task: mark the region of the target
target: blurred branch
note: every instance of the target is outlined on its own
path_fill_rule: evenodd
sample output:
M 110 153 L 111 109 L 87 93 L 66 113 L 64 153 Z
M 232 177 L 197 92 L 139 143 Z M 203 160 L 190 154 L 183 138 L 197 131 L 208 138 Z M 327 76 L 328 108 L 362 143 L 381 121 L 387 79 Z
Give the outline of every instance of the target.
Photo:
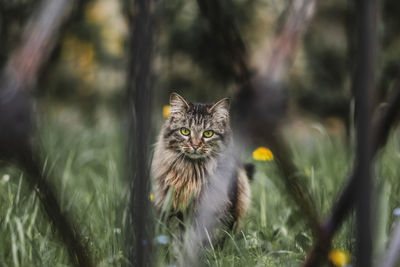
M 277 84 L 282 82 L 286 75 L 294 57 L 296 51 L 301 40 L 302 36 L 314 14 L 316 1 L 314 0 L 293 0 L 288 10 L 287 16 L 280 31 L 274 40 L 272 45 L 272 49 L 267 62 L 266 68 L 258 74 L 263 77 L 264 83 Z
M 217 0 L 197 0 L 198 5 L 203 16 L 209 21 L 210 27 L 214 34 L 223 40 L 224 46 L 227 49 L 222 53 L 228 53 L 231 60 L 231 72 L 239 84 L 244 84 L 250 82 L 250 72 L 246 62 L 247 58 L 246 47 L 236 26 L 234 17 L 227 12 L 221 4 L 221 1 Z M 224 1 L 232 4 L 230 1 Z
M 274 154 L 276 163 L 282 175 L 287 190 L 290 194 L 296 204 L 305 215 L 309 225 L 315 234 L 319 231 L 318 224 L 318 214 L 315 207 L 314 202 L 302 178 L 301 171 L 299 171 L 293 162 L 288 148 L 281 136 L 279 124 L 281 119 L 284 115 L 286 107 L 286 97 L 283 88 L 283 80 L 288 70 L 296 52 L 303 33 L 307 27 L 314 13 L 315 0 L 295 0 L 289 7 L 286 18 L 282 27 L 275 38 L 270 56 L 267 60 L 266 68 L 260 70 L 249 86 L 243 86 L 240 90 L 237 97 L 238 114 L 241 124 L 239 128 L 248 131 L 241 134 L 258 145 L 268 145 Z
M 373 184 L 372 179 L 371 135 L 371 122 L 372 108 L 371 104 L 372 90 L 375 86 L 375 80 L 374 75 L 375 71 L 376 27 L 376 0 L 357 1 L 357 10 L 359 10 L 357 47 L 356 70 L 354 82 L 355 93 L 356 131 L 357 145 L 355 166 L 357 175 L 356 176 L 358 187 L 355 193 L 356 197 L 357 239 L 357 259 L 356 266 L 369 267 L 372 265 L 372 245 L 371 206 L 372 188 Z
M 0 159 L 13 162 L 25 171 L 29 183 L 37 189 L 39 197 L 49 217 L 53 222 L 68 248 L 71 257 L 71 261 L 80 266 L 93 266 L 88 250 L 82 243 L 82 239 L 65 212 L 62 212 L 58 201 L 49 181 L 41 172 L 41 165 L 38 160 L 39 156 L 35 153 L 31 142 L 32 134 L 32 101 L 29 93 L 35 86 L 40 72 L 47 61 L 58 39 L 60 29 L 65 23 L 76 1 L 66 0 L 47 0 L 42 2 L 36 13 L 30 18 L 25 26 L 21 44 L 13 53 L 2 71 L 0 78 Z
M 356 176 L 356 168 L 347 180 L 349 181 L 332 209 L 330 216 L 326 219 L 321 228 L 321 232 L 311 252 L 309 254 L 304 267 L 319 266 L 319 262 L 323 259 L 329 250 L 334 234 L 339 228 L 342 223 L 349 214 L 355 203 L 355 194 L 358 186 Z M 395 126 L 399 119 L 400 113 L 400 74 L 396 87 L 394 96 L 389 97 L 388 103 L 381 106 L 374 114 L 371 137 L 372 141 L 371 151 L 370 155 L 372 159 L 378 153 L 380 149 L 386 145 L 390 132 Z
M 153 43 L 153 18 L 151 9 L 153 1 L 147 0 L 128 0 L 128 16 L 130 23 L 130 32 L 131 42 L 129 48 L 130 54 L 130 63 L 127 84 L 129 126 L 128 169 L 130 181 L 130 196 L 128 232 L 128 238 L 129 258 L 131 266 L 150 266 L 152 261 L 150 256 L 151 236 L 151 230 L 152 224 L 149 216 L 151 207 L 149 200 L 150 187 L 149 160 L 151 109 L 151 67 Z
M 67 16 L 70 14 L 75 1 L 54 0 L 56 1 L 43 1 L 38 13 L 28 20 L 22 36 L 22 43 L 15 51 L 12 55 L 5 69 L 6 75 L 15 82 L 15 86 L 29 90 L 33 88 L 36 82 L 40 70 L 42 66 L 47 60 L 58 39 L 61 27 L 66 21 Z
M 318 232 L 318 215 L 311 196 L 299 177 L 300 171 L 296 168 L 288 149 L 279 134 L 277 120 L 282 117 L 285 107 L 282 85 L 284 76 L 287 72 L 298 46 L 299 41 L 314 12 L 315 0 L 295 0 L 289 7 L 288 14 L 281 30 L 277 35 L 265 70 L 260 70 L 256 78 L 252 77 L 247 64 L 245 45 L 234 22 L 234 18 L 228 16 L 221 6 L 220 1 L 210 0 L 197 0 L 202 13 L 207 19 L 215 32 L 216 38 L 223 37 L 226 48 L 232 60 L 232 70 L 240 87 L 241 87 L 236 97 L 236 111 L 239 123 L 238 129 L 246 132 L 242 132 L 242 136 L 258 144 L 268 144 L 275 155 L 276 162 L 281 172 L 287 190 L 302 212 L 306 215 L 308 223 L 314 233 Z
M 272 122 L 276 117 L 271 120 L 266 119 L 265 114 L 269 114 L 268 101 L 263 101 L 270 97 L 269 90 L 260 90 L 272 84 L 269 78 L 264 79 L 264 83 L 258 83 L 260 79 L 254 82 L 246 62 L 246 52 L 244 44 L 232 17 L 222 7 L 220 1 L 212 0 L 198 0 L 198 4 L 203 15 L 208 19 L 214 34 L 215 38 L 223 38 L 226 49 L 220 53 L 228 53 L 232 62 L 230 71 L 234 74 L 237 82 L 241 88 L 236 98 L 237 102 L 237 116 L 240 123 L 239 129 L 246 129 L 247 132 L 242 133 L 242 137 L 252 137 L 260 141 L 258 145 L 266 143 L 271 145 L 276 155 L 277 164 L 280 169 L 285 182 L 286 188 L 302 211 L 307 215 L 308 223 L 315 233 L 317 232 L 318 220 L 317 214 L 311 197 L 305 186 L 298 178 L 299 172 L 292 161 L 287 149 L 281 139 L 277 137 L 275 128 L 271 129 Z M 214 214 L 221 213 L 213 211 L 220 208 L 220 203 L 215 203 L 216 200 L 220 200 L 224 192 L 228 192 L 229 185 L 227 179 L 219 178 L 219 186 L 208 188 L 203 195 L 205 200 L 200 203 L 199 211 L 196 215 L 195 225 L 190 230 L 186 236 L 184 245 L 183 258 L 180 262 L 181 267 L 196 264 L 203 247 L 208 238 L 212 237 L 220 218 Z M 276 39 L 282 39 L 281 35 L 287 35 L 293 22 L 294 17 L 301 18 L 305 16 L 310 18 L 313 13 L 303 8 L 298 9 L 297 4 L 304 2 L 295 1 L 287 18 L 292 23 L 287 23 Z M 293 45 L 291 50 L 278 50 L 286 53 L 277 59 L 290 62 L 297 47 Z M 234 170 L 236 165 L 227 163 L 223 170 L 223 176 L 231 177 L 228 174 Z M 276 76 L 267 71 L 261 75 L 262 78 Z M 301 38 L 299 34 L 292 38 L 286 39 L 298 43 L 297 38 Z M 293 32 L 298 32 L 306 26 L 306 22 Z M 281 90 L 280 79 L 278 83 L 272 82 Z M 314 1 L 304 1 L 305 4 L 314 3 Z M 301 11 L 298 15 L 294 10 Z M 210 209 L 210 202 L 214 201 Z M 276 59 L 272 55 L 271 60 Z M 216 194 L 220 197 L 212 197 Z M 230 151 L 225 153 L 231 155 Z M 283 65 L 288 67 L 288 63 Z
M 376 2 L 371 1 L 359 1 L 357 9 L 359 13 L 357 50 L 358 52 L 357 61 L 357 70 L 354 81 L 356 94 L 357 160 L 349 182 L 334 207 L 331 215 L 322 227 L 320 236 L 306 261 L 304 266 L 319 266 L 319 262 L 323 261 L 330 247 L 333 236 L 349 213 L 354 204 L 356 204 L 357 210 L 357 242 L 358 246 L 357 255 L 357 266 L 371 266 L 372 239 L 371 236 L 371 202 L 372 181 L 371 170 L 374 156 L 380 147 L 386 143 L 389 131 L 394 122 L 397 112 L 392 105 L 397 105 L 400 100 L 400 91 L 387 110 L 382 112 L 378 110 L 372 128 L 370 126 L 371 102 L 370 104 L 372 89 L 374 82 L 375 40 L 376 24 Z
M 61 210 L 61 206 L 57 197 L 57 193 L 49 182 L 50 178 L 45 174 L 42 173 L 40 166 L 41 166 L 41 162 L 36 160 L 38 158 L 31 152 L 33 151 L 26 150 L 24 155 L 19 156 L 19 165 L 27 176 L 27 180 L 31 186 L 35 189 L 40 200 L 46 212 L 52 221 L 68 248 L 72 263 L 77 266 L 87 267 L 96 266 L 92 261 L 89 250 L 83 242 L 83 239 L 71 221 L 69 215 L 65 210 Z

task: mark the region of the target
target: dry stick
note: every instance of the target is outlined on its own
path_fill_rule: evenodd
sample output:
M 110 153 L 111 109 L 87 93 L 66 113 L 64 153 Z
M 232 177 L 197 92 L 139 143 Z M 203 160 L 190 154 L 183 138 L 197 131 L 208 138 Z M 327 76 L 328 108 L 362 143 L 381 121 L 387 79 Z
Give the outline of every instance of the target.
M 14 162 L 25 171 L 29 183 L 37 188 L 39 197 L 48 215 L 61 235 L 68 248 L 72 262 L 80 266 L 93 266 L 86 247 L 81 242 L 81 238 L 65 213 L 62 213 L 55 194 L 47 180 L 41 172 L 40 164 L 37 160 L 37 155 L 33 153 L 31 141 L 32 133 L 32 113 L 30 92 L 35 85 L 40 71 L 47 60 L 57 41 L 60 29 L 70 14 L 75 1 L 67 0 L 45 0 L 41 5 L 37 12 L 28 22 L 24 30 L 21 44 L 15 51 L 1 73 L 0 88 L 0 159 Z
M 246 63 L 246 50 L 239 32 L 235 25 L 234 20 L 223 11 L 219 1 L 211 0 L 197 0 L 202 13 L 208 20 L 216 35 L 222 36 L 229 55 L 232 60 L 232 72 L 241 88 L 237 95 L 238 116 L 242 125 L 237 128 L 249 129 L 250 136 L 260 143 L 268 143 L 276 156 L 276 162 L 281 172 L 286 188 L 302 212 L 306 215 L 308 223 L 314 233 L 318 232 L 318 215 L 312 198 L 304 183 L 299 178 L 300 172 L 292 161 L 288 148 L 279 135 L 276 120 L 283 114 L 282 92 L 278 92 L 283 79 L 298 47 L 299 41 L 314 13 L 315 0 L 295 0 L 291 5 L 283 27 L 276 37 L 270 56 L 267 63 L 267 68 L 259 72 L 259 78 L 253 83 L 249 69 Z M 270 97 L 270 93 L 276 97 Z M 244 132 L 242 136 L 248 136 Z
M 152 33 L 152 25 L 153 21 L 151 11 L 152 0 L 129 0 L 130 12 L 136 12 L 128 14 L 130 21 L 131 39 L 130 50 L 131 56 L 129 73 L 127 83 L 129 127 L 128 167 L 131 185 L 130 188 L 130 198 L 129 213 L 130 221 L 127 225 L 132 228 L 128 230 L 129 235 L 127 241 L 128 243 L 130 264 L 134 266 L 151 266 L 152 260 L 150 256 L 151 235 L 150 210 L 149 196 L 150 188 L 149 159 L 149 149 L 151 113 L 151 67 L 153 40 Z

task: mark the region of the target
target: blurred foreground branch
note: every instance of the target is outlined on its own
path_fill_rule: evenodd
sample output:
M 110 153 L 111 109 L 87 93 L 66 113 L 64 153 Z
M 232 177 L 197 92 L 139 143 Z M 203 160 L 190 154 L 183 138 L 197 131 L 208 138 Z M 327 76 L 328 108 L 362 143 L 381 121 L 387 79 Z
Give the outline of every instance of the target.
M 315 0 L 293 0 L 288 10 L 286 18 L 278 34 L 274 39 L 271 52 L 267 61 L 266 68 L 260 71 L 259 76 L 262 77 L 264 84 L 281 84 L 286 76 L 303 35 L 309 24 L 314 14 L 316 2 Z M 279 85 L 276 89 L 281 89 Z M 264 89 L 260 88 L 258 89 L 262 91 Z
M 314 13 L 315 0 L 296 0 L 291 3 L 285 20 L 281 29 L 275 38 L 273 44 L 272 49 L 267 60 L 265 69 L 260 69 L 250 84 L 242 86 L 237 96 L 237 111 L 240 124 L 239 127 L 243 131 L 242 136 L 258 145 L 267 145 L 274 153 L 276 163 L 282 175 L 283 180 L 287 190 L 294 201 L 305 215 L 308 223 L 315 235 L 318 231 L 318 214 L 315 207 L 314 202 L 302 178 L 301 171 L 298 170 L 293 161 L 288 148 L 281 136 L 280 129 L 280 123 L 285 114 L 286 106 L 286 93 L 283 86 L 284 80 L 296 52 L 302 36 L 306 29 Z
M 356 92 L 357 156 L 354 168 L 348 183 L 334 207 L 330 216 L 323 225 L 320 235 L 308 257 L 304 266 L 319 266 L 320 262 L 324 260 L 330 247 L 335 233 L 348 215 L 355 204 L 357 208 L 357 242 L 358 246 L 357 255 L 357 266 L 371 266 L 371 254 L 372 250 L 371 229 L 371 202 L 372 178 L 370 173 L 372 166 L 373 158 L 380 148 L 386 143 L 389 132 L 394 123 L 398 113 L 397 109 L 400 99 L 400 89 L 394 98 L 387 109 L 377 110 L 372 126 L 373 127 L 369 127 L 371 102 L 369 103 L 374 82 L 375 39 L 376 23 L 376 2 L 372 0 L 368 1 L 358 1 L 358 5 L 357 9 L 359 13 L 357 48 L 358 52 L 357 63 L 357 72 L 354 80 Z
M 375 0 L 357 1 L 357 8 L 359 11 L 358 30 L 357 47 L 358 52 L 356 60 L 356 71 L 354 80 L 356 123 L 356 131 L 357 145 L 355 166 L 357 175 L 356 176 L 358 187 L 355 193 L 356 197 L 357 239 L 357 259 L 356 266 L 365 267 L 370 267 L 372 264 L 372 250 L 373 252 L 371 217 L 371 203 L 373 182 L 372 173 L 371 140 L 371 124 L 372 106 L 371 104 L 372 90 L 375 86 L 375 80 L 374 75 L 375 71 L 376 25 L 376 7 Z
M 355 192 L 357 192 L 358 183 L 356 177 L 356 170 L 355 168 L 348 179 L 348 183 L 340 195 L 329 216 L 322 225 L 320 235 L 308 257 L 304 267 L 319 266 L 319 262 L 323 259 L 328 252 L 334 235 L 340 226 L 349 214 L 355 203 Z M 398 79 L 394 96 L 390 97 L 388 103 L 377 109 L 374 115 L 371 135 L 372 143 L 370 157 L 374 158 L 381 148 L 385 146 L 389 136 L 390 132 L 398 122 L 400 114 L 400 79 Z
M 249 83 L 251 74 L 246 62 L 247 51 L 238 29 L 236 26 L 233 15 L 226 11 L 220 0 L 197 0 L 198 5 L 202 14 L 209 22 L 210 28 L 213 32 L 214 36 L 222 39 L 225 50 L 221 53 L 227 53 L 227 58 L 231 58 L 230 71 L 235 78 L 238 84 L 245 84 Z M 229 5 L 233 5 L 230 0 L 226 1 Z
M 307 221 L 314 233 L 318 233 L 318 218 L 313 201 L 305 185 L 298 177 L 299 172 L 294 164 L 282 139 L 278 137 L 278 120 L 283 114 L 285 108 L 282 87 L 283 78 L 295 53 L 300 37 L 313 13 L 315 0 L 304 0 L 294 1 L 290 7 L 284 26 L 277 36 L 274 48 L 268 61 L 271 66 L 275 64 L 280 66 L 278 74 L 273 67 L 266 71 L 259 70 L 259 76 L 254 80 L 247 65 L 246 51 L 244 43 L 234 22 L 234 18 L 224 9 L 220 1 L 212 0 L 197 0 L 198 4 L 202 13 L 208 20 L 215 39 L 222 37 L 225 49 L 220 53 L 227 53 L 226 57 L 231 59 L 230 70 L 240 88 L 236 98 L 236 114 L 239 124 L 237 128 L 242 131 L 241 136 L 258 144 L 268 144 L 276 155 L 277 163 L 285 182 L 286 188 L 303 213 L 307 215 Z M 186 236 L 181 267 L 195 264 L 201 253 L 204 242 L 213 237 L 219 219 L 213 208 L 221 206 L 214 202 L 211 209 L 208 201 L 199 205 L 199 211 L 196 215 L 195 224 Z M 229 184 L 223 183 L 224 179 L 217 179 L 220 183 L 218 188 L 208 188 L 204 193 L 205 199 L 220 200 L 224 192 L 229 188 Z M 223 171 L 224 175 L 229 177 L 229 173 L 235 170 L 236 165 L 227 163 Z M 285 42 L 294 42 L 290 46 Z M 213 197 L 216 193 L 219 197 Z
M 284 109 L 283 102 L 271 97 L 271 85 L 274 85 L 273 92 L 279 92 L 279 97 L 283 95 L 281 88 L 283 74 L 278 81 L 271 78 L 278 76 L 272 70 L 265 72 L 260 71 L 259 79 L 254 81 L 247 64 L 246 51 L 244 43 L 236 26 L 234 20 L 222 6 L 220 1 L 214 0 L 197 0 L 201 13 L 208 19 L 211 28 L 215 39 L 222 37 L 225 49 L 219 53 L 228 53 L 226 57 L 231 59 L 230 70 L 239 85 L 240 89 L 236 98 L 237 102 L 236 114 L 243 137 L 249 140 L 260 141 L 256 144 L 269 144 L 277 158 L 277 164 L 281 171 L 287 189 L 300 208 L 307 216 L 308 223 L 315 233 L 317 232 L 318 218 L 312 199 L 306 187 L 298 178 L 298 171 L 291 159 L 284 143 L 277 135 L 277 118 L 282 114 Z M 198 259 L 207 240 L 212 240 L 216 229 L 219 224 L 219 215 L 222 204 L 217 202 L 224 200 L 224 192 L 229 192 L 229 181 L 223 177 L 231 177 L 230 173 L 236 170 L 237 163 L 230 164 L 227 156 L 223 170 L 217 171 L 213 178 L 217 181 L 218 186 L 208 188 L 203 194 L 203 200 L 200 204 L 194 222 L 185 237 L 183 257 L 180 261 L 180 266 L 192 266 L 198 263 Z M 290 11 L 284 26 L 276 39 L 290 41 L 297 44 L 302 32 L 307 26 L 307 21 L 311 18 L 314 4 L 314 0 L 294 1 L 290 7 Z M 271 55 L 270 60 L 277 60 L 276 64 L 282 64 L 280 71 L 286 72 L 297 48 L 297 45 L 290 45 L 291 49 L 281 49 L 277 44 L 272 54 L 280 52 L 281 56 Z M 282 111 L 271 116 L 265 116 L 276 111 L 271 112 L 269 103 L 277 103 L 274 107 Z M 228 150 L 223 157 L 234 154 Z M 296 30 L 290 29 L 295 26 Z
M 28 21 L 24 29 L 21 44 L 13 53 L 2 71 L 0 79 L 0 160 L 14 163 L 25 172 L 29 184 L 35 188 L 47 214 L 54 224 L 68 248 L 71 257 L 71 261 L 80 266 L 93 266 L 88 250 L 82 243 L 82 239 L 70 220 L 68 214 L 61 210 L 58 200 L 49 180 L 42 172 L 39 156 L 35 151 L 31 142 L 32 136 L 32 100 L 29 92 L 35 87 L 40 72 L 47 61 L 58 39 L 61 28 L 67 20 L 76 1 L 66 0 L 46 0 L 41 3 L 37 12 Z
M 267 68 L 259 71 L 255 78 L 251 76 L 251 72 L 247 65 L 246 48 L 232 17 L 223 10 L 220 1 L 208 0 L 198 0 L 199 7 L 203 15 L 207 18 L 215 33 L 215 38 L 222 36 L 227 50 L 220 53 L 228 53 L 232 61 L 232 71 L 240 88 L 236 96 L 235 111 L 239 124 L 237 128 L 242 131 L 241 136 L 255 143 L 268 145 L 276 157 L 276 162 L 282 174 L 286 188 L 302 212 L 306 215 L 308 223 L 314 233 L 318 232 L 318 216 L 311 196 L 304 183 L 299 178 L 300 173 L 293 162 L 288 149 L 280 136 L 278 122 L 282 118 L 285 108 L 285 97 L 282 87 L 283 79 L 297 50 L 299 42 L 314 12 L 315 0 L 294 0 L 290 6 L 283 26 L 276 36 L 270 56 L 267 60 Z
M 153 20 L 151 12 L 152 5 L 152 1 L 148 0 L 127 0 L 129 9 L 128 14 L 130 22 L 130 36 L 131 40 L 129 48 L 130 58 L 130 63 L 127 82 L 128 110 L 129 125 L 128 148 L 128 169 L 130 188 L 129 220 L 127 225 L 129 257 L 130 266 L 151 266 L 152 259 L 150 253 L 151 239 L 152 241 L 151 230 L 152 225 L 150 217 L 150 212 L 151 206 L 149 202 L 150 185 L 149 160 L 151 109 L 151 70 L 153 39 L 153 33 L 152 28 Z

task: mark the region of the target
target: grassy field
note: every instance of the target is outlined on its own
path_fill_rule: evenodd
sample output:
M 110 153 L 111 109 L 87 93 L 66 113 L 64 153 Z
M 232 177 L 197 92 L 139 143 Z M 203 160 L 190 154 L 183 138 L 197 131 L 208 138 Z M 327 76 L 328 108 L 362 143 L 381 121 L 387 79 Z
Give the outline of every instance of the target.
M 51 123 L 41 133 L 39 143 L 42 150 L 46 152 L 43 169 L 50 174 L 53 183 L 57 185 L 63 209 L 67 210 L 74 214 L 74 219 L 92 252 L 100 266 L 121 266 L 128 260 L 124 254 L 124 223 L 126 216 L 127 188 L 122 167 L 123 157 L 122 140 L 119 127 L 104 128 L 90 127 L 73 128 Z M 256 165 L 256 174 L 251 186 L 253 195 L 251 209 L 244 223 L 242 231 L 236 236 L 229 235 L 226 245 L 223 250 L 209 248 L 203 259 L 208 266 L 299 266 L 312 244 L 312 236 L 290 198 L 285 192 L 281 181 L 273 162 L 260 162 L 252 160 L 250 150 L 242 157 Z M 2 168 L 0 174 L 0 266 L 71 266 L 67 252 L 43 211 L 36 195 L 27 185 L 21 172 L 12 168 Z M 306 137 L 297 138 L 295 134 L 289 132 L 294 159 L 299 168 L 306 176 L 308 187 L 314 198 L 321 216 L 326 215 L 335 199 L 351 167 L 352 156 L 348 147 L 340 138 L 329 136 L 320 125 L 310 128 Z M 375 171 L 377 179 L 377 192 L 384 192 L 374 199 L 377 222 L 374 238 L 377 256 L 385 245 L 395 217 L 393 210 L 400 205 L 399 200 L 400 184 L 397 169 L 400 156 L 400 146 L 397 132 L 385 150 Z M 171 236 L 164 229 L 156 232 L 158 239 L 155 243 L 158 266 L 174 266 L 168 261 L 173 253 Z M 350 263 L 355 261 L 352 257 L 354 248 L 354 221 L 351 217 L 334 241 L 334 247 L 347 251 L 350 255 Z M 160 225 L 156 225 L 157 229 L 163 229 Z M 165 240 L 164 234 L 170 238 Z

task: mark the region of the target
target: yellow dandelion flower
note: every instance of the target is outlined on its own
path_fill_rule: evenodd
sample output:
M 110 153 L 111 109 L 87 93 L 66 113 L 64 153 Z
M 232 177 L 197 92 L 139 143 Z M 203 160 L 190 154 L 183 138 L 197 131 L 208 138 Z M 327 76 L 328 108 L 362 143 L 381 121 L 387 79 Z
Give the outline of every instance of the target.
M 166 105 L 164 106 L 162 111 L 163 115 L 164 118 L 168 118 L 170 113 L 170 105 Z
M 149 197 L 150 201 L 153 201 L 154 197 L 154 194 L 152 193 L 150 193 Z
M 329 260 L 336 266 L 344 266 L 348 264 L 350 256 L 349 257 L 349 253 L 343 250 L 338 249 L 335 249 L 331 250 L 328 256 Z
M 269 149 L 265 147 L 258 147 L 257 149 L 253 151 L 253 158 L 254 160 L 263 161 L 272 161 L 274 157 L 272 151 Z

